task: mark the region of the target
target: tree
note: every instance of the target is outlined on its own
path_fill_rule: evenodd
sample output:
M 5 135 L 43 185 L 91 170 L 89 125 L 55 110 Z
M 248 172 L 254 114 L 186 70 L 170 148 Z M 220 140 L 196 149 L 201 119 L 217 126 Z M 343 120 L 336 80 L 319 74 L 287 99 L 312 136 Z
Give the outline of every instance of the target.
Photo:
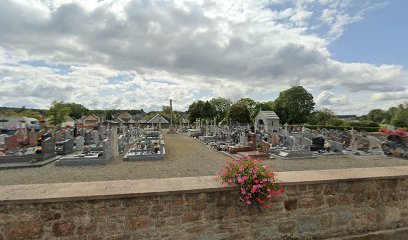
M 219 97 L 218 98 L 214 98 L 210 100 L 210 103 L 214 106 L 216 114 L 217 122 L 223 121 L 226 117 L 229 109 L 232 104 L 231 100 Z
M 111 110 L 107 110 L 109 111 L 106 111 L 105 119 L 108 120 L 113 120 L 113 115 L 112 117 L 113 111 Z
M 367 120 L 369 120 L 373 121 L 377 123 L 381 123 L 386 117 L 386 112 L 384 110 L 378 109 L 372 109 L 367 115 Z
M 258 103 L 254 100 L 250 98 L 241 98 L 241 99 L 237 101 L 240 103 L 242 103 L 246 105 L 250 113 L 251 122 L 253 119 L 254 121 L 254 119 L 256 115 L 259 110 L 256 109 L 256 104 Z
M 313 125 L 332 125 L 328 123 L 334 118 L 335 118 L 333 111 L 330 110 L 330 109 L 324 108 L 326 109 L 318 110 L 312 113 L 309 119 L 309 123 Z
M 391 107 L 386 111 L 385 116 L 385 122 L 389 124 L 391 124 L 391 121 L 392 119 L 395 115 L 398 110 L 398 107 Z
M 208 101 L 206 101 L 203 107 L 203 118 L 207 119 L 208 120 L 212 120 L 216 115 L 215 107 Z
M 399 107 L 398 108 L 395 113 L 391 120 L 391 122 L 394 126 L 399 127 L 408 127 L 408 104 L 404 104 L 406 105 L 401 104 L 397 106 Z
M 194 123 L 195 122 L 197 118 L 204 118 L 204 110 L 205 102 L 201 101 L 203 100 L 199 100 L 197 101 L 192 103 L 189 107 L 188 111 L 189 115 L 189 119 L 190 123 Z
M 245 123 L 251 123 L 250 112 L 247 105 L 247 104 L 238 101 L 237 103 L 233 104 L 230 108 L 228 112 L 227 117 L 230 118 L 232 122 Z
M 71 110 L 70 107 L 63 103 L 63 101 L 53 101 L 50 108 L 48 112 L 48 116 L 50 117 L 50 123 L 57 126 L 66 121 L 66 119 L 69 114 Z
M 163 105 L 162 108 L 162 112 L 160 114 L 165 117 L 169 119 L 171 118 L 171 114 L 172 115 L 172 119 L 174 123 L 179 123 L 179 119 L 176 114 L 174 110 L 173 109 L 173 113 L 171 107 L 169 106 Z
M 310 116 L 315 104 L 313 100 L 313 96 L 308 92 L 301 86 L 295 86 L 280 93 L 279 97 L 275 101 L 275 110 L 280 119 L 280 123 L 298 124 L 306 122 Z
M 71 109 L 70 110 L 69 116 L 76 119 L 80 119 L 83 115 L 84 116 L 88 115 L 90 111 L 87 108 L 80 104 L 74 103 L 69 103 L 65 104 L 67 106 Z

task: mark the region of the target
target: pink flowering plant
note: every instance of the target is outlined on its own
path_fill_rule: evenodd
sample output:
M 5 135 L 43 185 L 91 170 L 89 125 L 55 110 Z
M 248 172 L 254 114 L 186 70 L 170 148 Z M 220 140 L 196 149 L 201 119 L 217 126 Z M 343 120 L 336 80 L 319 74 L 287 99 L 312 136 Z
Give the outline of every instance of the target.
M 220 177 L 223 182 L 229 184 L 235 184 L 239 185 L 240 201 L 244 202 L 247 205 L 258 205 L 268 209 L 270 203 L 277 199 L 278 196 L 283 192 L 282 183 L 277 181 L 276 176 L 273 172 L 271 166 L 267 166 L 262 163 L 262 161 L 248 158 L 242 158 L 244 159 L 234 160 L 224 164 Z

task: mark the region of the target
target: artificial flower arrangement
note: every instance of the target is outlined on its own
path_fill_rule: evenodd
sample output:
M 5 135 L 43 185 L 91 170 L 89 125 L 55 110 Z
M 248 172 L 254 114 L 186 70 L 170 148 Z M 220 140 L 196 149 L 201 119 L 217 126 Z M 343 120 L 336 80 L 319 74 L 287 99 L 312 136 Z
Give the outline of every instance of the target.
M 381 130 L 380 128 L 380 132 L 386 133 L 387 135 L 392 136 L 406 137 L 408 136 L 408 132 L 404 129 L 403 128 L 399 128 L 396 130 L 391 130 L 386 128 L 382 128 Z
M 235 160 L 225 163 L 219 176 L 224 183 L 231 184 L 235 184 L 239 185 L 240 201 L 244 202 L 247 205 L 257 205 L 267 209 L 270 205 L 270 203 L 278 199 L 277 197 L 283 192 L 282 183 L 277 180 L 271 166 L 267 166 L 262 163 L 262 161 L 248 158 L 242 158 L 244 159 Z

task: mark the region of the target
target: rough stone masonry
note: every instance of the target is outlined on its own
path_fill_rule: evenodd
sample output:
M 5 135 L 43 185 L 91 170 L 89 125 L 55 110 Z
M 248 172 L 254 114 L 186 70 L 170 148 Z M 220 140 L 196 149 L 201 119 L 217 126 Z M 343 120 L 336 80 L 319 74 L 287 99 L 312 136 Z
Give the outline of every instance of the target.
M 267 210 L 244 206 L 239 202 L 236 188 L 203 189 L 195 192 L 168 192 L 127 196 L 110 196 L 111 199 L 79 200 L 57 199 L 37 203 L 26 200 L 22 203 L 7 201 L 0 201 L 0 239 L 52 239 L 60 237 L 64 239 L 221 239 L 316 239 L 352 236 L 382 230 L 394 230 L 408 226 L 408 177 L 398 177 L 385 179 L 373 178 L 358 180 L 335 181 L 311 183 L 292 183 L 285 186 L 285 192 L 280 200 Z

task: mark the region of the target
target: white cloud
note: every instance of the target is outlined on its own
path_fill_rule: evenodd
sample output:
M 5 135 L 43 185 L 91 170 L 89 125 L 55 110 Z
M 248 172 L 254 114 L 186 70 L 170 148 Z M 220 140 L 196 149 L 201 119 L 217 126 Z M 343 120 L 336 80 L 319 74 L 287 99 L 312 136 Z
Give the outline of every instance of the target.
M 336 97 L 332 92 L 326 91 L 322 91 L 316 98 L 315 100 L 317 105 L 325 107 L 339 106 L 343 106 L 349 104 L 348 98 L 344 96 L 340 96 Z
M 391 65 L 378 66 L 362 63 L 344 63 L 332 59 L 328 47 L 332 40 L 341 35 L 347 25 L 363 19 L 366 12 L 374 7 L 359 3 L 353 13 L 347 10 L 356 4 L 352 1 L 295 1 L 287 7 L 283 7 L 288 1 L 217 1 L 213 0 L 193 1 L 144 1 L 140 0 L 112 1 L 70 1 L 66 0 L 18 1 L 0 1 L 0 72 L 2 104 L 28 101 L 38 107 L 47 107 L 53 99 L 78 102 L 93 108 L 133 108 L 156 109 L 167 103 L 169 98 L 175 98 L 175 108 L 185 109 L 193 99 L 220 96 L 236 99 L 247 96 L 272 95 L 292 85 L 303 85 L 308 88 L 332 91 L 340 86 L 351 92 L 374 92 L 405 91 L 403 82 L 408 81 L 408 74 L 401 66 Z M 322 23 L 330 27 L 327 34 L 317 35 L 310 31 Z M 339 97 L 329 97 L 327 92 L 319 98 L 323 101 L 340 101 Z M 41 66 L 31 66 L 20 62 L 38 60 L 45 63 Z M 62 75 L 56 64 L 65 65 L 69 72 Z M 320 18 L 319 23 L 312 23 L 315 18 Z
M 404 91 L 389 92 L 383 93 L 384 92 L 378 93 L 376 93 L 372 94 L 371 100 L 375 101 L 384 100 L 403 100 L 408 101 L 408 90 L 406 90 Z

